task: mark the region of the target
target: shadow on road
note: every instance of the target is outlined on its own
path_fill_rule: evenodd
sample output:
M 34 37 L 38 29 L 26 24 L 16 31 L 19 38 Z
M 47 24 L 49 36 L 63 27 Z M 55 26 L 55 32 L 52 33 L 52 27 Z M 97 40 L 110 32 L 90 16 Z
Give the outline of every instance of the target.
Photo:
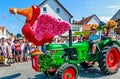
M 93 67 L 91 68 L 85 69 L 81 68 L 80 72 L 79 77 L 84 78 L 89 78 L 90 79 L 97 78 L 105 76 L 98 68 Z M 27 78 L 29 79 L 57 79 L 57 76 L 56 75 L 50 78 L 49 78 L 45 75 L 43 74 L 42 74 L 35 75 L 35 78 Z
M 15 73 L 17 74 L 9 75 L 11 76 L 0 77 L 0 79 L 13 79 L 18 77 L 22 74 L 18 73 Z
M 83 77 L 94 79 L 92 78 L 97 78 L 105 76 L 98 68 L 93 68 L 95 67 L 86 69 L 81 68 L 80 73 L 80 77 L 82 77 L 85 78 Z
M 44 74 L 39 74 L 34 76 L 36 77 L 34 78 L 27 78 L 30 79 L 57 79 L 57 76 L 56 75 L 51 77 L 48 77 Z
M 9 65 L 0 64 L 0 67 L 9 67 Z

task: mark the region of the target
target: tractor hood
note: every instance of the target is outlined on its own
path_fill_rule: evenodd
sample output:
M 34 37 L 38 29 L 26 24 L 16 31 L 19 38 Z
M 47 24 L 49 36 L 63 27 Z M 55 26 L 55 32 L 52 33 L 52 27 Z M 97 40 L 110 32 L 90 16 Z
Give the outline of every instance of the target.
M 46 50 L 64 50 L 65 48 L 69 48 L 69 44 L 67 43 L 65 44 L 47 44 L 46 46 Z M 89 45 L 87 42 L 83 41 L 79 43 L 74 43 L 72 44 L 72 48 L 82 48 L 90 46 Z

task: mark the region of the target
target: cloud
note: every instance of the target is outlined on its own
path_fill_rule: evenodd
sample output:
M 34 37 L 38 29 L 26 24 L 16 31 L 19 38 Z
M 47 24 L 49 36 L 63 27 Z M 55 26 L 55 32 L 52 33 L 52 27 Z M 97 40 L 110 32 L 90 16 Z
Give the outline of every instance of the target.
M 106 6 L 111 10 L 109 11 L 115 12 L 120 9 L 120 5 L 108 5 L 110 6 Z
M 99 17 L 101 21 L 107 22 L 108 21 L 112 18 L 107 16 L 106 16 L 103 16 Z
M 120 5 L 110 5 L 112 6 L 108 6 L 108 8 L 113 9 L 120 9 Z

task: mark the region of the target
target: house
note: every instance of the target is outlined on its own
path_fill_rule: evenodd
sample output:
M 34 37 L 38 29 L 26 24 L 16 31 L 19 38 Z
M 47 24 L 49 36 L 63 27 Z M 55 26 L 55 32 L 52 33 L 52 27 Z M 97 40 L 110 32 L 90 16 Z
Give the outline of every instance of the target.
M 13 34 L 8 31 L 5 27 L 6 26 L 0 26 L 0 38 L 4 37 L 5 38 L 10 38 Z
M 119 28 L 117 28 L 113 31 L 117 34 L 118 34 L 119 37 L 120 33 L 120 9 L 113 15 L 114 16 L 110 19 L 113 20 L 117 23 L 118 27 Z
M 83 31 L 89 31 L 91 27 L 92 24 L 99 25 L 99 23 L 102 21 L 94 14 L 90 16 L 85 18 L 86 17 L 81 18 L 83 19 L 79 21 L 73 21 L 72 26 L 72 32 L 73 30 L 75 34 L 77 32 L 79 34 L 78 32 Z
M 82 25 L 82 31 L 85 31 L 90 30 L 92 24 L 100 25 L 98 24 L 102 21 L 94 14 L 86 18 L 84 17 L 83 16 L 82 20 L 81 20 L 76 23 L 78 23 Z
M 57 0 L 45 0 L 39 5 L 41 9 L 42 14 L 43 13 L 47 13 L 55 17 L 56 18 L 58 18 L 60 20 L 64 20 L 70 22 L 71 22 L 71 18 L 74 17 L 68 12 L 70 11 L 66 11 L 68 10 Z
M 71 23 L 71 20 L 73 17 L 67 9 L 57 0 L 45 0 L 39 5 L 41 9 L 42 14 L 43 13 L 46 13 L 51 15 L 60 20 L 63 20 L 68 22 Z M 68 31 L 63 34 L 61 35 L 64 36 L 68 36 Z
M 71 27 L 73 36 L 81 35 L 79 34 L 82 30 L 82 25 L 79 23 L 77 23 L 73 22 L 72 24 L 71 22 Z
M 118 26 L 120 26 L 120 9 L 113 15 L 114 16 L 110 19 L 113 20 L 116 22 L 117 22 Z

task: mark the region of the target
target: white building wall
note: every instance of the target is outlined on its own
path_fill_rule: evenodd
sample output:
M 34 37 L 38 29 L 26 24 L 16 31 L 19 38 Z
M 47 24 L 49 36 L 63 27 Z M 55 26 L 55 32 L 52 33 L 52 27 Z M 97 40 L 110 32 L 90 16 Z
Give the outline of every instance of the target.
M 0 37 L 2 34 L 2 30 L 0 30 Z
M 71 24 L 72 30 L 72 34 L 75 34 L 75 32 L 81 32 L 82 30 L 82 26 L 79 24 Z
M 10 33 L 6 31 L 6 38 L 10 38 L 11 37 Z
M 94 16 L 87 24 L 98 24 L 99 26 L 100 20 L 96 19 L 98 18 Z
M 3 34 L 1 29 L 0 31 L 0 38 L 4 37 L 5 38 L 10 38 L 11 37 L 10 33 L 5 30 L 7 29 L 4 29 L 4 34 Z
M 72 30 L 73 31 L 82 31 L 82 26 L 77 24 L 71 24 Z
M 6 29 L 4 29 L 4 34 L 5 38 L 7 38 L 6 33 Z
M 4 28 L 4 34 L 3 34 L 1 29 L 0 31 L 0 38 L 4 37 L 5 39 L 6 37 L 6 32 Z
M 54 0 L 48 0 L 48 2 L 47 0 L 45 4 L 44 2 L 44 4 L 40 6 L 42 14 L 43 12 L 44 14 L 43 9 L 43 7 L 46 7 L 47 9 L 47 13 L 59 19 L 64 20 L 69 22 L 69 19 L 70 17 L 62 7 L 61 9 L 61 5 L 60 7 Z M 60 8 L 60 13 L 56 13 L 56 8 Z
M 5 37 L 2 33 L 1 29 L 0 31 L 0 39 L 3 37 Z

